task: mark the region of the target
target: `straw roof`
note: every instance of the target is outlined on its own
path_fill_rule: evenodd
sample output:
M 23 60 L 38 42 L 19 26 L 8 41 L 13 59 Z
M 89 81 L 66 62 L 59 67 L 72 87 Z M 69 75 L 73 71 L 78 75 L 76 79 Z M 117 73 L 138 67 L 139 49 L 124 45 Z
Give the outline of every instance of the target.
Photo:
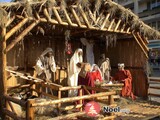
M 37 19 L 37 17 L 41 16 L 42 12 L 44 15 L 44 8 L 48 8 L 47 9 L 49 16 L 49 17 L 58 19 L 54 17 L 56 16 L 53 12 L 52 8 L 55 7 L 59 7 L 59 14 L 62 20 L 66 21 L 65 19 L 65 15 L 63 10 L 66 9 L 68 14 L 68 17 L 70 17 L 71 21 L 75 21 L 74 17 L 71 13 L 71 7 L 77 6 L 81 5 L 82 9 L 79 8 L 75 10 L 76 14 L 79 16 L 81 24 L 82 22 L 87 23 L 87 19 L 91 25 L 92 26 L 98 30 L 98 26 L 101 31 L 102 24 L 105 19 L 108 12 L 110 15 L 106 23 L 111 24 L 111 23 L 114 25 L 118 24 L 118 20 L 121 20 L 119 24 L 122 26 L 126 26 L 131 29 L 128 31 L 133 32 L 139 32 L 142 36 L 147 37 L 151 39 L 155 39 L 160 38 L 160 32 L 154 29 L 147 25 L 141 20 L 140 20 L 138 16 L 134 14 L 131 10 L 127 9 L 120 5 L 110 0 L 44 0 L 42 1 L 35 2 L 31 1 L 27 1 L 6 3 L 1 3 L 0 6 L 0 18 L 4 17 L 5 21 L 8 19 L 12 19 L 10 18 L 15 14 L 20 16 L 27 17 L 26 16 L 30 18 Z M 86 16 L 80 15 L 81 12 L 83 12 L 83 10 Z M 1 25 L 5 24 L 3 20 L 2 19 L 0 25 Z M 86 21 L 82 18 L 86 17 Z M 115 19 L 116 20 L 112 23 L 113 19 Z M 106 24 L 105 27 L 107 26 Z M 38 16 L 37 15 L 38 12 Z

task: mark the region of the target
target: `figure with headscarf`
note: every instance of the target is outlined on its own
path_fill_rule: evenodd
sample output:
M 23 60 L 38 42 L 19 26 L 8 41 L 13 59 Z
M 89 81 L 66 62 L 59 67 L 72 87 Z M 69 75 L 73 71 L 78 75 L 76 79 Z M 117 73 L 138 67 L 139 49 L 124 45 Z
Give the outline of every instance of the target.
M 78 84 L 78 75 L 81 69 L 82 68 L 78 66 L 78 63 L 82 63 L 83 61 L 83 55 L 82 57 L 83 53 L 83 50 L 79 48 L 74 52 L 74 53 L 70 60 L 70 62 L 68 72 L 68 85 L 71 86 L 77 86 Z M 69 92 L 69 96 L 72 97 L 72 96 L 76 96 L 78 92 L 76 91 L 78 90 L 70 90 Z
M 112 79 L 117 81 L 121 83 L 124 83 L 124 85 L 122 89 L 121 95 L 124 97 L 131 97 L 134 101 L 135 97 L 133 94 L 132 89 L 132 76 L 129 70 L 125 70 L 124 67 L 124 63 L 119 63 L 118 66 L 119 71 L 118 71 Z
M 48 49 L 44 50 L 38 59 L 36 63 L 36 64 L 35 68 L 38 76 L 45 81 L 50 82 L 52 81 L 53 77 L 53 73 L 56 72 L 56 65 L 55 60 L 53 54 L 53 50 L 50 48 L 46 48 Z

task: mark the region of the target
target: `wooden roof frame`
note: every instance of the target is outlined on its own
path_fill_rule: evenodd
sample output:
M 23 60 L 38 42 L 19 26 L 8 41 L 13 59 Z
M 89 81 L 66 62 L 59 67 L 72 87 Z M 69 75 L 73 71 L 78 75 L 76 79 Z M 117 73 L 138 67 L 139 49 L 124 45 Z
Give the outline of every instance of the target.
M 83 8 L 81 4 L 75 5 L 71 5 L 66 8 L 65 7 L 57 6 L 47 7 L 46 3 L 42 2 L 34 3 L 28 3 L 32 6 L 36 6 L 36 9 L 34 9 L 32 16 L 29 15 L 25 6 L 23 3 L 16 2 L 16 3 L 1 4 L 0 6 L 2 11 L 8 15 L 13 12 L 15 13 L 6 21 L 5 25 L 1 26 L 1 33 L 0 48 L 1 58 L 0 60 L 2 64 L 0 68 L 1 69 L 0 74 L 0 80 L 1 78 L 0 84 L 1 90 L 0 88 L 1 97 L 0 101 L 2 105 L 2 96 L 6 94 L 7 94 L 6 82 L 7 78 L 6 72 L 7 60 L 6 54 L 34 28 L 37 25 L 42 22 L 58 25 L 68 26 L 86 29 L 91 30 L 95 30 L 105 32 L 120 33 L 124 34 L 133 35 L 133 36 L 143 52 L 148 59 L 148 46 L 147 48 L 148 41 L 145 36 L 141 35 L 139 31 L 134 30 L 130 24 L 130 26 L 126 23 L 122 23 L 122 19 L 118 19 L 116 23 L 115 22 L 116 17 L 112 17 L 110 12 L 107 13 L 107 11 L 104 19 L 103 20 L 99 14 L 99 16 L 95 16 L 95 14 L 89 8 L 86 12 Z M 29 25 L 17 36 L 16 36 L 14 40 L 7 46 L 6 43 L 8 39 L 12 36 L 21 28 L 25 25 Z M 118 6 L 119 8 L 119 5 L 115 3 L 110 0 L 106 0 L 105 5 L 109 2 L 113 4 L 114 6 Z M 16 25 L 11 27 L 12 23 L 17 20 L 22 20 Z M 106 22 L 110 19 L 111 19 L 110 24 L 107 28 L 106 26 Z M 50 17 L 49 11 L 50 9 L 54 15 L 51 15 L 55 17 Z M 60 10 L 63 11 L 63 17 L 59 12 Z M 148 27 L 147 25 L 143 24 L 143 27 Z M 76 14 L 78 13 L 75 11 L 79 11 L 80 14 Z M 100 20 L 102 20 L 101 24 L 99 24 Z M 116 25 L 113 27 L 114 22 Z M 14 11 L 16 7 L 17 11 Z M 10 27 L 12 29 L 6 29 Z M 91 19 L 93 23 L 90 22 Z M 65 19 L 64 21 L 64 17 L 65 15 Z M 74 21 L 72 20 L 74 17 Z M 81 19 L 83 19 L 83 23 L 82 21 Z M 148 29 L 152 30 L 151 28 Z

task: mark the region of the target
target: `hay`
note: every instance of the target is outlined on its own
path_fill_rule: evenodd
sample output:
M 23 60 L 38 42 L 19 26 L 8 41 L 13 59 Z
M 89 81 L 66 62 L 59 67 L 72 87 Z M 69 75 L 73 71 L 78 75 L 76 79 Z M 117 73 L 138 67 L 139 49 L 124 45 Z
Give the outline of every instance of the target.
M 3 28 L 6 24 L 8 20 L 7 13 L 4 9 L 0 7 L 0 27 L 2 27 Z

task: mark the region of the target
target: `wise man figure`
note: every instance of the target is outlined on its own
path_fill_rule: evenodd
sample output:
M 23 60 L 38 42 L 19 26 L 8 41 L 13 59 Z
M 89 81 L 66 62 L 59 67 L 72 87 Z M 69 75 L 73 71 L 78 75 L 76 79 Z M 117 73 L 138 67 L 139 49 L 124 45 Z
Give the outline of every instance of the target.
M 70 60 L 70 62 L 68 72 L 68 85 L 71 86 L 77 86 L 78 84 L 78 75 L 81 69 L 78 65 L 78 63 L 82 63 L 83 61 L 83 50 L 79 48 L 74 52 L 74 53 Z M 73 97 L 71 96 L 76 96 L 78 92 L 77 90 L 70 90 L 68 94 L 68 96 Z
M 38 59 L 36 63 L 36 64 L 35 68 L 38 76 L 42 79 L 47 82 L 52 82 L 53 78 L 53 73 L 56 72 L 56 65 L 55 60 L 53 55 L 53 51 L 52 48 L 48 48 L 44 50 Z

